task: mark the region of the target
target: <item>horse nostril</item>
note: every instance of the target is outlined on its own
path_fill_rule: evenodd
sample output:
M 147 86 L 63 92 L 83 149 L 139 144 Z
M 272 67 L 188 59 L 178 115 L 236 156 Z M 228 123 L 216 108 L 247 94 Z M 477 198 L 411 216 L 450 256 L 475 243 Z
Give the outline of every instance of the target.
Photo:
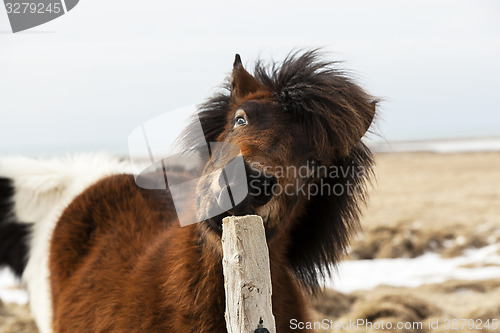
M 246 169 L 242 158 L 233 158 L 230 162 L 226 164 L 220 172 L 218 182 L 220 189 L 220 193 L 215 193 L 217 202 L 220 207 L 224 209 L 229 209 L 233 208 L 246 199 L 247 194 Z

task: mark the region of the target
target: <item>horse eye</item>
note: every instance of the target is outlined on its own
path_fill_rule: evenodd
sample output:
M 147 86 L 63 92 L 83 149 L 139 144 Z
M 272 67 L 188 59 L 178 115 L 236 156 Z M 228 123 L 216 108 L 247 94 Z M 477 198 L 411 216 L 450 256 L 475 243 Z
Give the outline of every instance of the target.
M 237 117 L 235 121 L 235 127 L 238 127 L 247 125 L 247 120 L 243 117 L 239 116 L 241 117 Z

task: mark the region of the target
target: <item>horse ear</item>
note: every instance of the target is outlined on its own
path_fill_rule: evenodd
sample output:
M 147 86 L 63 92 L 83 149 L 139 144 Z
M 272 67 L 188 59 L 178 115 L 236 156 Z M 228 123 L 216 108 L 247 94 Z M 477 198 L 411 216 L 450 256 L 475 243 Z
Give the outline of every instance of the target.
M 264 88 L 262 84 L 254 77 L 245 70 L 242 64 L 241 59 L 239 54 L 235 54 L 235 60 L 233 66 L 232 76 L 231 81 L 231 97 L 242 98 L 249 94 L 257 91 Z

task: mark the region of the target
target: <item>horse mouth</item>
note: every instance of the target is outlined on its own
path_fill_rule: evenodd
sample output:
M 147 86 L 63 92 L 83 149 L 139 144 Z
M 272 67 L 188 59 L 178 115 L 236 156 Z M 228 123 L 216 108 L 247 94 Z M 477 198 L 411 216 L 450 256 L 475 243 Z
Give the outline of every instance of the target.
M 211 228 L 219 232 L 222 232 L 222 218 L 229 216 L 241 216 L 245 215 L 256 214 L 256 209 L 269 203 L 274 197 L 273 188 L 277 183 L 277 179 L 275 176 L 253 168 L 245 162 L 245 169 L 246 177 L 235 177 L 233 170 L 224 168 L 219 175 L 217 190 L 213 192 L 215 199 L 214 205 L 218 206 L 219 211 L 223 211 L 223 213 L 211 218 L 207 221 Z
M 218 183 L 220 188 L 219 192 L 215 194 L 217 205 L 231 215 L 242 215 L 255 214 L 255 208 L 266 205 L 274 196 L 273 189 L 277 183 L 277 179 L 275 176 L 252 167 L 247 163 L 245 163 L 245 173 L 246 177 L 241 177 L 230 169 L 226 169 L 222 170 L 219 176 Z

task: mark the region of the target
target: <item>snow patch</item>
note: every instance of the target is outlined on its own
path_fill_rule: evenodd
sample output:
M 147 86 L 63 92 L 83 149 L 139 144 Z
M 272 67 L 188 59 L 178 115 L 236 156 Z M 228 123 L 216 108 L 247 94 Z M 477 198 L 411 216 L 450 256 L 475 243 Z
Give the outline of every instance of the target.
M 12 271 L 7 268 L 2 268 L 0 271 L 0 299 L 5 303 L 14 303 L 18 304 L 23 305 L 27 304 L 28 300 L 28 295 L 26 291 L 20 286 L 20 280 L 16 278 Z
M 500 256 L 498 252 L 500 248 L 500 244 L 495 244 L 483 248 L 465 250 L 463 256 L 451 258 L 443 258 L 437 253 L 428 253 L 416 258 L 379 259 L 365 260 L 354 260 L 341 262 L 330 280 L 325 281 L 324 286 L 346 293 L 358 290 L 368 290 L 380 285 L 415 287 L 429 283 L 440 283 L 451 279 L 466 280 L 482 280 L 494 278 L 500 278 Z

